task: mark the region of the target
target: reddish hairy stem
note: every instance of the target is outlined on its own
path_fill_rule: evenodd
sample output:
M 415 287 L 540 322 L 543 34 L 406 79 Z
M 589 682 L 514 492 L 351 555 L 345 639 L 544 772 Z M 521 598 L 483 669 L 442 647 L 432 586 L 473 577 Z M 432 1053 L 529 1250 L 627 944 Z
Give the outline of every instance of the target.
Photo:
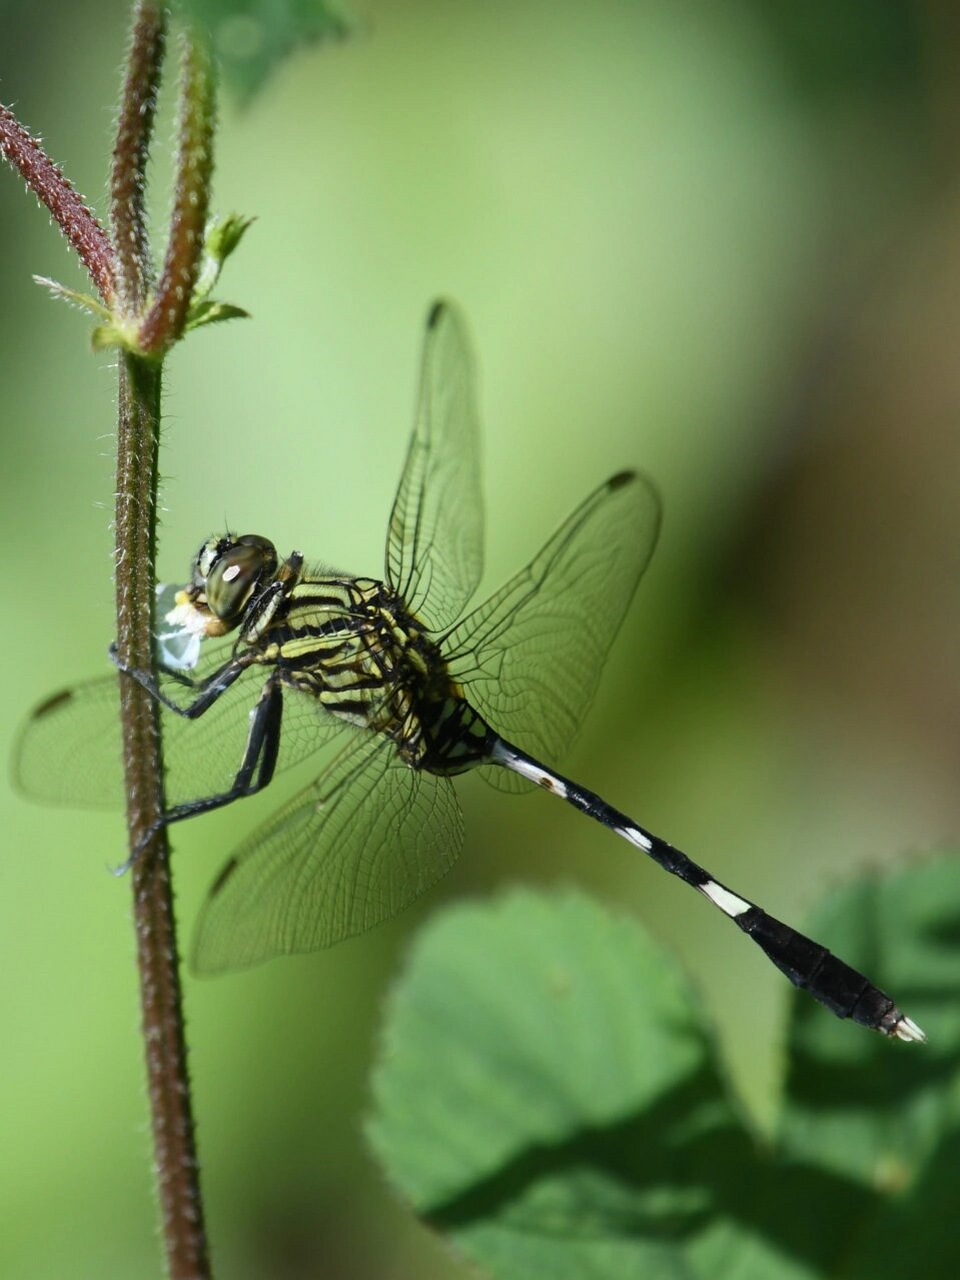
M 0 152 L 20 173 L 29 187 L 48 210 L 85 265 L 104 302 L 111 306 L 115 293 L 115 260 L 113 247 L 107 233 L 58 166 L 47 156 L 39 141 L 31 136 L 8 108 L 0 105 Z
M 186 1049 L 168 843 L 161 821 L 165 809 L 158 704 L 136 680 L 120 675 L 121 720 L 132 875 L 144 1040 L 159 1197 L 169 1280 L 208 1280 L 211 1275 L 199 1182 Z M 181 134 L 171 235 L 157 295 L 142 323 L 144 355 L 120 350 L 116 528 L 117 650 L 122 667 L 144 670 L 152 666 L 155 540 L 162 355 L 183 331 L 202 254 L 212 166 L 213 76 L 208 51 L 199 40 L 186 40 L 182 87 Z M 0 106 L 0 149 L 51 213 L 86 266 L 106 306 L 114 307 L 119 286 L 122 319 L 129 321 L 146 302 L 149 285 L 149 247 L 144 212 L 145 174 L 165 39 L 166 14 L 154 0 L 137 0 L 111 177 L 111 207 L 120 251 L 59 169 L 9 110 Z
M 137 681 L 121 675 L 121 714 L 130 850 L 138 852 L 132 874 L 144 1041 L 158 1188 L 169 1280 L 210 1280 L 210 1268 L 199 1181 L 184 1024 L 168 842 L 165 829 L 158 826 L 165 808 L 158 704 Z M 182 332 L 202 247 L 211 169 L 213 115 L 211 77 L 205 47 L 187 40 L 184 58 L 181 137 L 173 227 L 157 297 L 143 320 L 148 357 L 123 351 L 120 357 L 116 527 L 117 647 L 122 665 L 143 671 L 152 667 L 152 651 L 161 369 L 163 353 Z M 144 211 L 145 172 L 165 40 L 165 13 L 153 0 L 137 0 L 111 177 L 112 214 L 119 245 L 118 266 L 123 305 L 129 315 L 145 305 L 150 282 L 149 247 Z M 184 203 L 199 211 L 199 226 L 183 213 Z M 196 241 L 191 257 L 183 247 Z M 141 848 L 147 832 L 157 833 Z
M 135 312 L 145 299 L 152 273 L 145 214 L 146 168 L 154 121 L 161 69 L 165 50 L 167 17 L 164 7 L 149 0 L 140 0 L 135 9 L 111 172 L 111 221 L 115 245 L 119 290 L 124 308 L 129 312 Z
M 181 120 L 174 203 L 166 255 L 154 301 L 142 322 L 139 335 L 140 348 L 146 353 L 159 355 L 181 336 L 201 263 L 213 161 L 212 139 L 214 123 L 214 75 L 209 53 L 200 39 L 186 41 L 183 57 L 181 87 Z
M 209 1280 L 210 1271 L 199 1181 L 187 1060 L 168 844 L 162 827 L 133 863 L 132 876 L 145 1053 L 159 1195 L 170 1280 Z M 120 360 L 116 525 L 117 547 L 116 587 L 118 656 L 123 664 L 143 670 L 151 664 L 155 525 L 161 375 L 159 364 L 122 352 Z M 133 678 L 121 676 L 121 716 L 130 849 L 135 850 L 163 813 L 162 774 L 157 702 Z

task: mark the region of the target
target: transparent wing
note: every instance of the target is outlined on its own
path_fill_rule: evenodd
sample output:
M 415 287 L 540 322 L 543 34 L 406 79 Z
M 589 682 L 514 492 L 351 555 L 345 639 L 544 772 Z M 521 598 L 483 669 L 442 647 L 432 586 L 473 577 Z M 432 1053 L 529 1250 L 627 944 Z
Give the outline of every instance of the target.
M 482 571 L 483 522 L 479 470 L 479 433 L 473 385 L 472 366 L 463 321 L 449 303 L 435 303 L 426 327 L 416 422 L 388 527 L 385 576 L 411 609 L 436 631 L 454 623 L 477 587 Z
M 120 741 L 118 680 L 116 673 L 57 692 L 33 708 L 17 734 L 12 751 L 12 776 L 15 787 L 29 798 L 46 802 L 85 807 L 119 807 L 122 801 L 122 774 Z
M 449 778 L 412 770 L 398 757 L 394 743 L 359 729 L 318 780 L 288 803 L 242 844 L 223 869 L 206 900 L 197 926 L 192 961 L 195 973 L 212 973 L 249 966 L 277 955 L 314 951 L 366 930 L 400 912 L 448 871 L 460 853 L 463 838 L 462 813 Z
M 123 799 L 118 677 L 115 673 L 61 691 L 33 709 L 18 735 L 13 751 L 13 777 L 18 790 L 34 800 L 80 807 L 121 808 Z M 222 792 L 230 787 L 240 764 L 249 728 L 249 715 L 265 679 L 265 671 L 253 668 L 228 689 L 203 716 L 191 721 L 161 708 L 167 803 L 171 806 Z M 286 689 L 277 772 L 309 756 L 345 726 L 308 697 Z M 166 692 L 176 691 L 177 683 L 167 678 L 163 681 Z M 198 670 L 201 676 L 216 664 L 207 662 Z M 230 651 L 221 649 L 217 662 Z
M 654 550 L 660 526 L 661 502 L 652 482 L 640 474 L 624 471 L 598 488 L 575 510 L 527 567 L 454 627 L 442 645 L 451 670 L 469 700 L 498 733 L 546 763 L 555 762 L 570 745 L 594 695 L 603 664 L 639 580 Z M 504 769 L 482 769 L 487 780 L 502 790 L 523 790 L 529 785 Z

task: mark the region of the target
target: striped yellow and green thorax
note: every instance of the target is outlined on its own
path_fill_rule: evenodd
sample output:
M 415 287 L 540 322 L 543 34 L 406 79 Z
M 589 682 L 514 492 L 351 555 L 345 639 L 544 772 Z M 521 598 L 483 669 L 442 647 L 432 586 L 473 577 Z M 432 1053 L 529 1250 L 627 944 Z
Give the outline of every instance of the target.
M 490 729 L 466 701 L 450 675 L 439 647 L 395 591 L 375 579 L 320 575 L 297 571 L 286 585 L 280 600 L 271 604 L 269 621 L 261 629 L 256 616 L 246 618 L 238 643 L 238 656 L 246 649 L 252 663 L 275 666 L 284 685 L 316 699 L 330 713 L 393 739 L 401 756 L 412 767 L 435 773 L 457 774 L 489 759 Z

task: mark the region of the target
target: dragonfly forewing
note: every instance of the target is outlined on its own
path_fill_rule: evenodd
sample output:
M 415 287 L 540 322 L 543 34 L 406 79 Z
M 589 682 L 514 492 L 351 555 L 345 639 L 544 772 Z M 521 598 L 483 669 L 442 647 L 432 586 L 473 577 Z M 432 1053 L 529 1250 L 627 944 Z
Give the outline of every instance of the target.
M 480 484 L 479 431 L 470 352 L 463 323 L 455 308 L 441 301 L 432 308 L 426 330 L 416 422 L 388 526 L 385 579 L 428 626 L 438 631 L 454 623 L 479 584 L 483 562 L 483 520 Z

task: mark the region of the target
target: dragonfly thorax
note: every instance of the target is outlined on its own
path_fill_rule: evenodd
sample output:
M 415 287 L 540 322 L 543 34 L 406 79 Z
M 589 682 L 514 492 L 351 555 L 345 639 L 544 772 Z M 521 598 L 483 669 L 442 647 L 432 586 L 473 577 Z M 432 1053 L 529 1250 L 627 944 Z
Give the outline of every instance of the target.
M 375 579 L 298 571 L 281 584 L 279 597 L 270 601 L 270 583 L 261 594 L 271 604 L 267 622 L 249 615 L 242 626 L 238 652 L 245 647 L 252 662 L 276 667 L 282 685 L 312 696 L 331 714 L 393 739 L 400 755 L 412 767 L 435 773 L 459 773 L 488 759 L 492 733 L 479 715 L 469 705 L 451 676 L 439 645 L 395 590 Z

